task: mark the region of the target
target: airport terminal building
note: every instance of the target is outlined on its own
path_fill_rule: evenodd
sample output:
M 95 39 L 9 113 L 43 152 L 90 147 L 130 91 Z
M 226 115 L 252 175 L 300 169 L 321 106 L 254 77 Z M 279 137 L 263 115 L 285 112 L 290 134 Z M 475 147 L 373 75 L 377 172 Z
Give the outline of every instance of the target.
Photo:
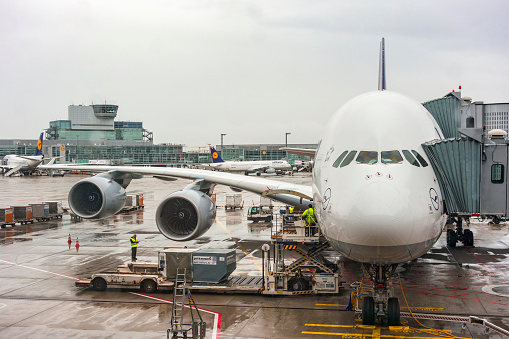
M 118 105 L 102 104 L 91 105 L 69 105 L 68 110 L 68 119 L 50 121 L 49 126 L 46 130 L 43 151 L 45 158 L 59 157 L 64 163 L 87 163 L 91 161 L 106 160 L 112 164 L 167 165 L 175 165 L 207 163 L 213 162 L 208 147 L 202 147 L 197 151 L 186 151 L 184 145 L 171 143 L 153 144 L 153 134 L 144 128 L 142 122 L 120 121 L 115 121 L 118 111 Z M 285 144 L 268 145 L 257 144 L 255 145 L 227 145 L 222 148 L 218 145 L 216 149 L 221 152 L 224 160 L 279 160 L 287 157 L 286 152 L 278 150 Z M 0 141 L 0 157 L 10 154 L 27 155 L 33 154 L 37 144 L 37 140 L 13 139 Z M 309 160 L 307 157 L 288 154 L 289 162 L 297 160 Z M 288 147 L 316 148 L 316 144 L 306 145 L 292 144 Z

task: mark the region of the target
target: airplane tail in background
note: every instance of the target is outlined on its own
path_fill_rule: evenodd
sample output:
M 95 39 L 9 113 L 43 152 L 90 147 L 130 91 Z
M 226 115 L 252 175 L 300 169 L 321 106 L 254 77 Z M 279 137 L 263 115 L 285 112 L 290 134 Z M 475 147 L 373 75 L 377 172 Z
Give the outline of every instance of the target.
M 214 163 L 219 163 L 224 162 L 224 161 L 214 147 L 210 147 L 211 154 L 213 162 Z
M 385 57 L 385 46 L 384 39 L 383 37 L 380 46 L 380 50 L 379 71 L 379 79 L 378 90 L 382 91 L 387 89 L 386 86 L 386 78 Z
M 42 155 L 42 146 L 44 133 L 41 133 L 38 141 L 36 149 L 34 153 L 34 156 L 37 156 Z

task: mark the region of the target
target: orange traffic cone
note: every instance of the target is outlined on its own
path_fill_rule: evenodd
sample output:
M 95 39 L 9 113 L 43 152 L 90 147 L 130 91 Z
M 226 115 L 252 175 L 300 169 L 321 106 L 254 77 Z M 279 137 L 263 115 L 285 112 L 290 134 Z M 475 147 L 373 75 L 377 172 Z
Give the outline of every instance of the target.
M 80 247 L 78 237 L 77 238 L 75 248 L 76 246 L 76 250 L 77 249 Z

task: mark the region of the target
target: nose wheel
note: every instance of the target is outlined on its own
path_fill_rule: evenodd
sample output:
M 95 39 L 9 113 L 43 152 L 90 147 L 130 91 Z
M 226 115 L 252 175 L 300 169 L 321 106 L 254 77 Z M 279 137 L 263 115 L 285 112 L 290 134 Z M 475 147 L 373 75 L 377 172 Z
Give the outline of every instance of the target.
M 393 289 L 389 279 L 395 274 L 397 265 L 383 265 L 365 264 L 365 271 L 369 274 L 370 278 L 373 283 L 372 288 L 369 292 L 365 294 L 361 291 L 357 292 L 364 294 L 362 306 L 362 325 L 374 325 L 378 318 L 383 326 L 400 326 L 400 308 L 398 298 L 393 296 Z

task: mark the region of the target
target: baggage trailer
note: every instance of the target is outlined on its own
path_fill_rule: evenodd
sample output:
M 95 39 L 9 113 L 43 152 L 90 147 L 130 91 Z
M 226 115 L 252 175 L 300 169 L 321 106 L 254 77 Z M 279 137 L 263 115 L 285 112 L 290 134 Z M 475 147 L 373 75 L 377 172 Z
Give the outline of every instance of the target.
M 9 208 L 0 208 L 0 224 L 1 228 L 5 228 L 8 225 L 13 226 L 15 225 L 14 218 L 14 211 L 12 207 L 7 207 Z
M 63 213 L 62 202 L 60 201 L 46 201 L 48 202 L 43 202 L 49 205 L 49 217 L 52 218 L 60 218 L 61 220 Z
M 124 207 L 117 213 L 124 213 L 136 210 L 139 210 L 144 208 L 143 199 L 143 194 L 139 194 L 135 195 L 127 195 L 126 198 Z
M 32 205 L 32 217 L 39 221 L 47 221 L 51 219 L 49 213 L 49 204 L 45 203 L 39 203 L 37 204 L 30 204 L 31 207 Z
M 32 213 L 32 207 L 30 206 L 12 206 L 12 207 L 14 211 L 14 222 L 16 223 L 25 224 L 29 223 L 29 222 L 33 224 L 34 220 Z
M 230 209 L 242 208 L 242 195 L 241 193 L 237 193 L 235 194 L 227 194 L 226 196 L 226 200 L 225 209 L 231 208 Z

